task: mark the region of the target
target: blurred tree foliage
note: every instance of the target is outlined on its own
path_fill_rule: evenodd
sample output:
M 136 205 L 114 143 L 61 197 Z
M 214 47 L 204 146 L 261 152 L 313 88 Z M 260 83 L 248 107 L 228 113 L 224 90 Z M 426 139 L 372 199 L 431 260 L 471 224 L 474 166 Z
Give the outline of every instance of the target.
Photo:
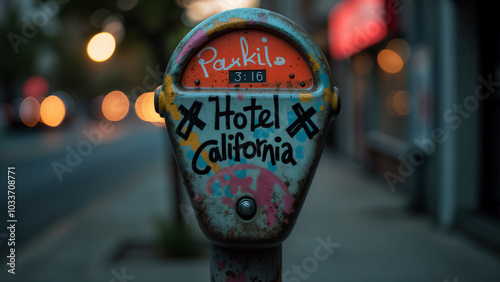
M 90 0 L 84 1 L 62 0 L 25 1 L 1 0 L 0 9 L 5 10 L 0 16 L 0 31 L 5 36 L 1 47 L 2 57 L 0 82 L 6 101 L 20 96 L 22 83 L 32 75 L 40 75 L 46 78 L 50 86 L 50 91 L 65 90 L 80 98 L 89 99 L 98 95 L 103 95 L 113 90 L 119 90 L 136 99 L 141 88 L 151 92 L 159 83 L 157 76 L 165 70 L 170 56 L 178 43 L 189 30 L 181 21 L 182 9 L 177 5 L 175 0 L 155 1 L 140 0 L 132 9 L 124 11 L 120 9 L 119 0 Z M 96 34 L 102 31 L 103 26 L 92 25 L 92 15 L 98 10 L 122 21 L 125 33 L 122 41 L 118 43 L 112 57 L 105 62 L 95 62 L 90 59 L 86 51 L 89 40 Z

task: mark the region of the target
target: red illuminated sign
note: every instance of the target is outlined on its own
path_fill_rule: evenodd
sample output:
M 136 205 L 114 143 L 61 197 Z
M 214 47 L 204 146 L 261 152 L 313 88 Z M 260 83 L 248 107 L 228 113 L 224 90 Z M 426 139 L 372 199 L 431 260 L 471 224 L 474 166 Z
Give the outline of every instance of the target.
M 387 26 L 386 17 L 385 0 L 344 0 L 336 5 L 330 12 L 329 17 L 329 43 L 331 56 L 335 59 L 345 59 L 362 50 L 382 40 L 386 35 L 388 30 Z
M 201 88 L 256 88 L 277 89 L 281 88 L 288 89 L 309 89 L 314 85 L 311 71 L 305 59 L 294 47 L 284 40 L 270 33 L 258 30 L 236 30 L 224 34 L 214 39 L 198 50 L 190 59 L 182 75 L 181 82 L 184 87 Z

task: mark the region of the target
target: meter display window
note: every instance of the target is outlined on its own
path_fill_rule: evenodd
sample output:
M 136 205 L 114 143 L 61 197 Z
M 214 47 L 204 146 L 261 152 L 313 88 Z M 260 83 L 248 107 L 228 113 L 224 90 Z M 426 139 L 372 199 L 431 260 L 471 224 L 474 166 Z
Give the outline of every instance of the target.
M 276 35 L 260 30 L 236 30 L 221 35 L 215 38 L 196 51 L 189 60 L 184 70 L 180 83 L 187 88 L 234 88 L 251 89 L 255 88 L 262 89 L 311 89 L 314 83 L 311 71 L 307 62 L 294 46 Z

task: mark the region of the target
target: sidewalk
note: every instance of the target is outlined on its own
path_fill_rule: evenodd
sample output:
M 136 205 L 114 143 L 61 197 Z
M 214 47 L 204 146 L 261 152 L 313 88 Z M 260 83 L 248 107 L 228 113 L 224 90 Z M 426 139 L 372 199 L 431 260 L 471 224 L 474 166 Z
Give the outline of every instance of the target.
M 439 230 L 428 217 L 409 214 L 404 209 L 403 195 L 397 191 L 393 193 L 384 184 L 383 180 L 366 173 L 350 161 L 329 151 L 325 151 L 298 221 L 292 233 L 283 246 L 283 281 L 384 281 L 500 281 L 500 256 L 479 245 L 457 231 L 446 233 Z M 152 219 L 153 215 L 165 215 L 172 210 L 166 188 L 169 181 L 165 175 L 165 163 L 154 163 L 144 169 L 135 180 L 117 183 L 120 188 L 54 225 L 47 231 L 23 246 L 18 246 L 16 276 L 6 273 L 5 259 L 2 259 L 0 281 L 114 281 L 209 281 L 209 256 L 205 249 L 202 256 L 177 260 L 171 259 L 160 260 L 146 253 L 134 252 L 120 259 L 112 259 L 125 242 L 153 242 L 156 235 Z M 332 253 L 321 251 L 321 260 L 314 254 L 321 241 L 330 241 L 337 244 Z M 205 240 L 193 216 L 188 225 L 200 241 Z

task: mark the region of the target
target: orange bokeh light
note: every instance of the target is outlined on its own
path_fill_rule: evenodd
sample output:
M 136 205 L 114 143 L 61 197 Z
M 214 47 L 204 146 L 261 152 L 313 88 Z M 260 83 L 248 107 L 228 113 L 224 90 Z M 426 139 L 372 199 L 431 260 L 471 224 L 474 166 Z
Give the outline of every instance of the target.
M 66 108 L 62 100 L 58 96 L 51 95 L 44 99 L 41 104 L 40 111 L 40 115 L 43 122 L 47 125 L 52 127 L 56 127 L 63 121 L 66 114 Z
M 137 99 L 135 103 L 135 109 L 137 116 L 141 119 L 145 121 L 150 122 L 158 126 L 164 126 L 163 120 L 155 110 L 154 105 L 154 92 L 146 92 Z
M 40 104 L 36 98 L 32 97 L 28 97 L 23 100 L 23 101 L 20 106 L 19 111 L 19 115 L 21 120 L 26 126 L 33 127 L 37 124 L 40 118 Z
M 140 119 L 144 121 L 148 121 L 143 113 L 142 106 L 145 95 L 146 94 L 142 94 L 136 99 L 135 104 L 135 110 L 136 114 Z
M 128 113 L 130 105 L 127 96 L 123 92 L 119 91 L 112 91 L 103 98 L 102 105 L 102 112 L 105 118 L 111 121 L 118 121 L 123 119 Z
M 110 33 L 106 32 L 101 32 L 93 37 L 89 42 L 87 48 L 87 52 L 89 57 L 93 60 L 97 62 L 101 62 L 105 61 L 111 57 L 114 52 L 116 44 L 114 37 Z
M 411 98 L 409 93 L 407 91 L 401 90 L 402 91 L 397 91 L 392 98 L 392 104 L 395 111 L 398 115 L 403 116 L 409 114 L 411 110 L 411 106 L 410 102 Z
M 385 71 L 392 74 L 397 73 L 402 69 L 404 64 L 402 59 L 397 53 L 393 51 L 388 49 L 383 49 L 385 50 L 380 51 L 377 57 L 377 60 L 380 67 Z

